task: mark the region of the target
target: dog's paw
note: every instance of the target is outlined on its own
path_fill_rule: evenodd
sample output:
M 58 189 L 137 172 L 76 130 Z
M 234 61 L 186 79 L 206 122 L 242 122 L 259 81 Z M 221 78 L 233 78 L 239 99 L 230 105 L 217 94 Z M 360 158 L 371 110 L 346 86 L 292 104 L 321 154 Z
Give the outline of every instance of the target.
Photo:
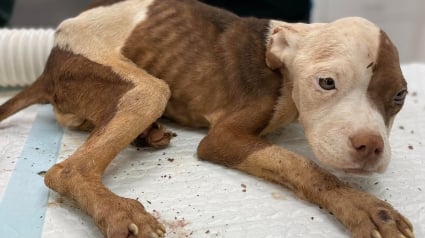
M 104 206 L 97 208 L 101 211 L 97 211 L 94 220 L 106 238 L 157 238 L 164 237 L 166 232 L 165 227 L 154 218 L 150 213 L 146 212 L 142 204 L 135 200 L 131 199 L 119 197 L 108 203 L 104 203 Z
M 345 211 L 339 211 L 338 213 L 342 213 L 343 218 L 341 219 L 348 227 L 354 238 L 414 238 L 413 228 L 408 219 L 403 216 L 389 204 L 374 197 L 369 195 L 365 195 L 352 198 L 350 204 L 347 204 L 347 208 L 352 208 Z
M 169 144 L 171 140 L 175 135 L 175 134 L 167 130 L 158 123 L 154 122 L 156 123 L 153 124 L 137 137 L 132 143 L 134 146 L 139 147 L 144 147 L 163 148 L 169 145 Z

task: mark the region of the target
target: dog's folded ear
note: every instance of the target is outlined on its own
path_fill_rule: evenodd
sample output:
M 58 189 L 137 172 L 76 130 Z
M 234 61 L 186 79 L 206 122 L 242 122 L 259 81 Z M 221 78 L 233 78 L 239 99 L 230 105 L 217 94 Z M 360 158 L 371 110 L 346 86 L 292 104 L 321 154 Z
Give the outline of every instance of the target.
M 274 70 L 282 67 L 286 64 L 290 62 L 296 53 L 302 38 L 306 35 L 313 29 L 317 26 L 322 24 L 311 24 L 295 23 L 295 24 L 280 22 L 275 22 L 271 24 L 270 34 L 267 42 L 266 57 L 266 63 L 268 67 Z
M 275 27 L 272 31 L 270 36 L 268 40 L 266 54 L 266 63 L 268 67 L 274 70 L 282 67 L 283 63 L 282 56 L 284 49 L 288 48 L 289 45 L 283 33 L 284 29 L 280 27 Z

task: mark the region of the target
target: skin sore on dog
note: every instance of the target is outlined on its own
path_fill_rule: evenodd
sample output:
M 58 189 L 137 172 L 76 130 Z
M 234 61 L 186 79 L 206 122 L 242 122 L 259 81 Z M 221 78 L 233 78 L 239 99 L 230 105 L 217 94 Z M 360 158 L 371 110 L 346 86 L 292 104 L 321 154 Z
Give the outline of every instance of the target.
M 388 221 L 392 220 L 389 214 L 384 210 L 380 210 L 382 211 L 379 211 L 378 215 L 380 219 L 384 222 L 388 222 Z

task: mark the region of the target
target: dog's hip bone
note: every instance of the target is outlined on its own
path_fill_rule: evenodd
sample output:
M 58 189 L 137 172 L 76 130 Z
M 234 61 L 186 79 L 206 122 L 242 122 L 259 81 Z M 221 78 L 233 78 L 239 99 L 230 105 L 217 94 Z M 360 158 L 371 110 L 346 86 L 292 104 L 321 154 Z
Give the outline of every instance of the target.
M 44 67 L 50 51 L 52 49 L 54 40 L 54 29 L 0 29 L 0 87 L 17 86 L 25 86 L 31 84 L 41 74 Z

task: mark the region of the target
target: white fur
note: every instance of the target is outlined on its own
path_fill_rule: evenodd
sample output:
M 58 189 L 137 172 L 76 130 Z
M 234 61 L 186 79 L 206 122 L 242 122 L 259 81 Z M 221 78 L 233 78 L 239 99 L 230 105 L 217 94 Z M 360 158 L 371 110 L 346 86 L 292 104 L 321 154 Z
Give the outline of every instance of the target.
M 125 42 L 130 35 L 135 26 L 145 19 L 148 8 L 155 0 L 129 0 L 116 3 L 109 6 L 99 7 L 86 11 L 75 17 L 64 21 L 58 27 L 58 32 L 55 38 L 55 46 L 59 47 L 62 49 L 68 49 L 77 54 L 80 54 L 92 60 L 99 61 L 103 61 L 110 53 L 120 54 L 120 50 L 124 46 Z
M 142 22 L 146 17 L 148 7 L 156 0 L 129 0 L 116 3 L 112 5 L 99 7 L 83 12 L 79 16 L 67 20 L 61 23 L 58 27 L 55 39 L 55 46 L 86 57 L 94 62 L 104 65 L 110 65 L 115 72 L 125 79 L 136 82 L 142 78 L 153 77 L 133 64 L 121 54 L 121 50 L 136 25 Z
M 371 62 L 376 63 L 379 47 L 380 29 L 365 19 L 359 18 L 346 18 L 327 24 L 308 25 L 304 24 L 292 24 L 276 22 L 271 22 L 269 38 L 273 35 L 276 27 L 284 27 L 283 31 L 279 32 L 275 37 L 285 37 L 287 45 L 279 45 L 270 52 L 277 52 L 276 57 L 282 60 L 290 73 L 289 77 L 293 87 L 292 97 L 299 113 L 299 119 L 305 128 L 306 135 L 318 160 L 323 164 L 338 169 L 361 169 L 367 172 L 384 172 L 390 159 L 390 148 L 388 140 L 389 130 L 385 125 L 383 117 L 369 100 L 367 96 L 367 91 L 372 75 L 372 67 L 367 67 Z M 380 135 L 384 141 L 384 149 L 378 163 L 362 164 L 351 157 L 352 146 L 348 138 L 361 131 L 368 131 L 372 134 Z M 336 84 L 336 90 L 325 91 L 317 83 L 317 77 L 330 77 L 334 79 Z M 286 113 L 282 98 L 276 106 L 274 118 L 285 117 L 281 114 Z M 277 124 L 273 119 L 270 123 Z

